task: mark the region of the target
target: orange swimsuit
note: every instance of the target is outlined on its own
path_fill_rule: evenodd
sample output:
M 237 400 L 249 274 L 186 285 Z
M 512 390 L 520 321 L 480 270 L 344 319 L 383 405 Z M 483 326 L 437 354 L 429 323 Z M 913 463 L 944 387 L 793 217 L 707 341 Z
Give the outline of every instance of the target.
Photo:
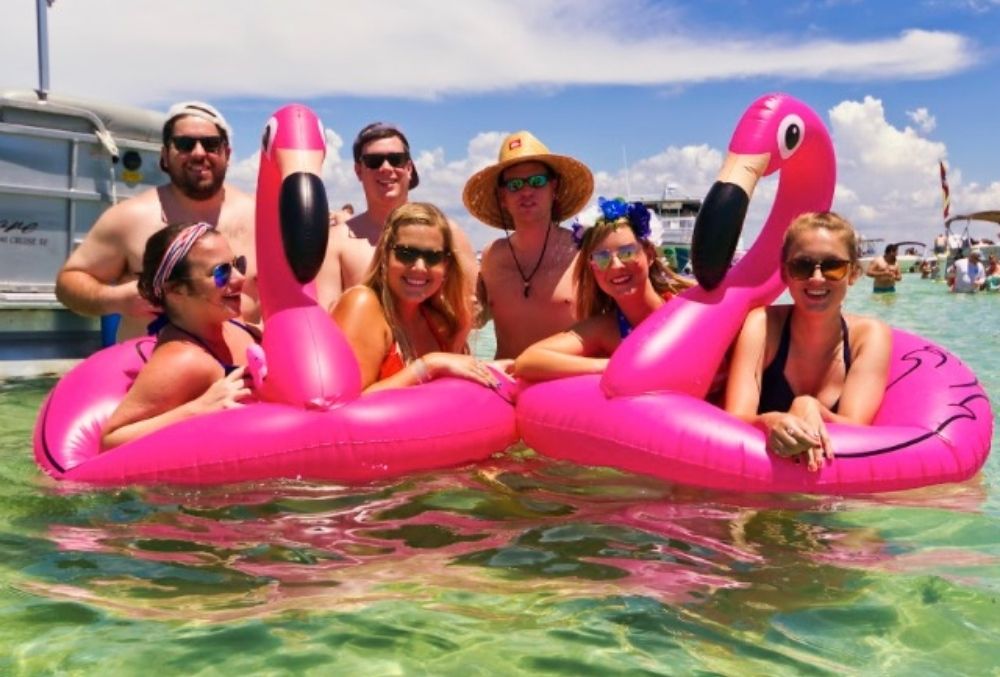
M 379 381 L 383 380 L 401 371 L 405 368 L 406 364 L 403 359 L 401 351 L 397 342 L 393 342 L 392 347 L 381 363 L 378 376 Z M 444 352 L 448 352 L 448 345 L 438 333 L 422 305 L 420 311 L 437 343 L 440 350 Z

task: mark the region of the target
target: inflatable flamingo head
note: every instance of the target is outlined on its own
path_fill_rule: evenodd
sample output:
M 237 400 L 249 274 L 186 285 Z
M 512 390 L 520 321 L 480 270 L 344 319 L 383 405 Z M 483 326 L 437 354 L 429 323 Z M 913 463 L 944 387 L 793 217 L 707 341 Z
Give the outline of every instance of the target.
M 278 203 L 277 225 L 282 249 L 293 276 L 301 285 L 314 278 L 322 264 L 327 245 L 329 212 L 325 189 L 320 176 L 326 149 L 323 126 L 318 117 L 307 107 L 297 104 L 291 104 L 280 109 L 270 118 L 265 127 L 262 138 L 258 187 L 258 205 Z M 269 240 L 270 228 L 258 225 L 258 238 L 263 235 L 265 242 L 272 246 L 278 243 Z M 273 215 L 267 214 L 268 220 L 274 221 Z
M 779 240 L 790 221 L 804 211 L 826 211 L 831 204 L 835 180 L 835 160 L 832 143 L 823 121 L 813 110 L 793 97 L 783 94 L 768 94 L 754 101 L 742 116 L 734 131 L 722 171 L 705 200 L 696 222 L 692 243 L 692 263 L 696 278 L 705 289 L 712 289 L 719 285 L 729 269 L 754 188 L 761 178 L 780 171 L 780 184 L 774 206 L 755 246 L 773 247 L 775 237 Z

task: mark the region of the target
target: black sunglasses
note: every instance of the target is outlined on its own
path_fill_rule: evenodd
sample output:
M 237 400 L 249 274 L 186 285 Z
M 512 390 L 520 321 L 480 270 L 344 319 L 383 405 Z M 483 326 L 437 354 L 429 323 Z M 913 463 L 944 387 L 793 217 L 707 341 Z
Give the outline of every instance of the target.
M 507 191 L 511 193 L 517 192 L 526 186 L 536 189 L 542 188 L 547 185 L 551 177 L 546 174 L 538 174 L 526 177 L 522 177 L 507 179 L 502 182 Z
M 193 136 L 175 136 L 171 137 L 171 143 L 178 152 L 191 153 L 199 142 L 206 153 L 217 153 L 225 143 L 224 137 L 216 135 L 216 136 L 195 137 Z
M 246 256 L 241 255 L 234 258 L 231 262 L 227 262 L 218 264 L 211 269 L 210 274 L 216 287 L 221 289 L 228 284 L 232 276 L 233 269 L 239 271 L 241 275 L 245 275 L 247 270 L 247 260 Z M 184 278 L 189 280 L 192 278 Z
M 811 258 L 803 257 L 790 260 L 785 265 L 786 271 L 791 278 L 798 280 L 806 280 L 812 277 L 817 267 L 826 280 L 839 281 L 846 277 L 850 269 L 851 262 L 847 260 L 832 258 L 817 260 Z
M 373 153 L 366 153 L 361 155 L 360 160 L 368 169 L 379 169 L 387 160 L 392 168 L 400 168 L 406 165 L 410 160 L 409 153 L 405 152 Z
M 441 250 L 429 250 L 402 245 L 397 244 L 392 247 L 392 251 L 396 259 L 401 263 L 405 265 L 413 265 L 418 259 L 422 259 L 428 267 L 436 266 L 450 256 L 449 252 Z

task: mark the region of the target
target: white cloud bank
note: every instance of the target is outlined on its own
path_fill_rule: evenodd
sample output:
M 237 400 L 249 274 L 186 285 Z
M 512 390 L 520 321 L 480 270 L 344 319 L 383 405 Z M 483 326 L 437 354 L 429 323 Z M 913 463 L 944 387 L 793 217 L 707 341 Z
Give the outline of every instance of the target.
M 422 0 L 382 3 L 324 0 L 285 3 L 242 0 L 130 0 L 58 1 L 49 11 L 52 81 L 60 91 L 142 105 L 191 97 L 215 100 L 238 96 L 267 96 L 281 99 L 338 95 L 431 98 L 454 93 L 476 93 L 530 87 L 618 84 L 662 86 L 751 77 L 839 80 L 904 79 L 936 77 L 962 70 L 977 61 L 973 44 L 961 35 L 946 31 L 905 30 L 897 35 L 855 41 L 794 35 L 746 36 L 693 25 L 675 8 L 648 0 L 537 0 L 513 3 L 497 0 L 457 3 Z M 34 2 L 6 2 L 4 39 L 0 41 L 0 83 L 7 86 L 34 86 L 36 69 Z
M 928 242 L 942 229 L 942 195 L 938 170 L 939 160 L 948 158 L 945 144 L 925 138 L 922 131 L 908 126 L 899 129 L 888 121 L 882 101 L 868 96 L 861 101 L 843 101 L 827 112 L 838 160 L 838 183 L 833 208 L 851 220 L 863 234 L 894 240 L 916 240 Z M 679 195 L 703 196 L 714 181 L 726 150 L 702 145 L 670 146 L 648 157 L 636 159 L 625 169 L 594 168 L 596 195 L 661 195 L 667 186 L 676 186 Z M 412 194 L 413 199 L 434 202 L 462 225 L 479 248 L 502 233 L 478 223 L 466 213 L 461 203 L 461 191 L 468 176 L 495 160 L 497 150 L 507 130 L 480 132 L 468 142 L 464 157 L 448 158 L 442 149 L 414 149 L 422 185 Z M 333 207 L 349 201 L 362 208 L 364 203 L 349 152 L 345 154 L 340 131 L 327 130 L 329 152 L 323 175 Z M 953 214 L 997 208 L 1000 203 L 1000 181 L 985 185 L 964 182 L 960 167 L 948 166 Z M 772 179 L 758 189 L 748 218 L 745 242 L 750 245 L 769 209 L 775 186 Z M 250 191 L 254 188 L 258 159 L 256 155 L 234 163 L 229 178 Z M 994 235 L 988 227 L 976 236 Z M 918 119 L 934 117 L 928 111 Z

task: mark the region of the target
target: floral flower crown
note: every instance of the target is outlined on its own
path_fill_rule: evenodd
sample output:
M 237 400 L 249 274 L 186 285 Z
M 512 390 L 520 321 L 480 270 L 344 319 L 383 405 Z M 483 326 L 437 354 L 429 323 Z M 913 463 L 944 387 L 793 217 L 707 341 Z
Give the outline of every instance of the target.
M 653 233 L 650 210 L 640 202 L 627 202 L 621 198 L 607 199 L 599 196 L 597 205 L 588 208 L 579 214 L 572 224 L 572 232 L 574 241 L 579 249 L 582 245 L 583 237 L 588 229 L 602 223 L 615 222 L 621 221 L 627 223 L 637 238 L 649 240 Z M 656 224 L 659 229 L 658 219 Z

